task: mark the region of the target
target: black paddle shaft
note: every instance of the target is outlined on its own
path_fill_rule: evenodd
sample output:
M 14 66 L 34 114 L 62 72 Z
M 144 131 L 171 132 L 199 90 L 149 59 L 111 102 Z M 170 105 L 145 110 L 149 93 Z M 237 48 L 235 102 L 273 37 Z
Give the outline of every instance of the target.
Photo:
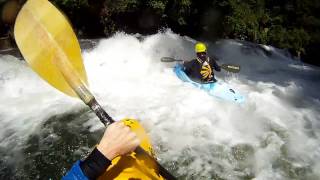
M 91 108 L 98 117 L 99 119 L 106 127 L 111 124 L 115 122 L 115 120 L 110 116 L 106 113 L 106 112 L 96 100 L 94 97 L 87 105 Z
M 106 127 L 111 124 L 115 122 L 112 117 L 107 114 L 107 113 L 95 99 L 94 97 L 88 104 L 89 107 L 93 110 L 100 120 Z M 141 155 L 149 158 L 159 169 L 159 174 L 165 178 L 167 180 L 176 180 L 176 178 L 160 164 L 158 163 L 156 159 L 143 149 L 142 147 L 138 146 L 135 150 L 134 152 L 139 155 Z

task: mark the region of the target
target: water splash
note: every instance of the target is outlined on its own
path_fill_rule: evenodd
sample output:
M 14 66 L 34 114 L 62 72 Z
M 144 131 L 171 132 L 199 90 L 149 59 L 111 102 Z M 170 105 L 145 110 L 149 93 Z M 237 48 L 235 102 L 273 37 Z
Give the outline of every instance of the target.
M 318 93 L 320 77 L 320 69 L 291 60 L 272 47 L 267 48 L 268 52 L 245 43 L 231 40 L 221 41 L 217 44 L 209 43 L 209 53 L 214 54 L 220 58 L 219 63 L 232 63 L 241 65 L 242 70 L 239 75 L 231 75 L 225 72 L 217 73 L 218 78 L 246 95 L 247 102 L 242 106 L 216 99 L 189 84 L 181 82 L 172 71 L 173 64 L 160 62 L 161 56 L 169 56 L 181 59 L 192 59 L 194 40 L 167 31 L 150 36 L 144 37 L 118 33 L 111 38 L 99 40 L 95 48 L 84 51 L 83 55 L 91 89 L 105 109 L 116 119 L 130 117 L 139 118 L 153 140 L 160 161 L 181 179 L 319 179 L 320 141 L 320 97 Z M 0 147 L 5 150 L 9 148 L 20 150 L 20 159 L 34 160 L 38 157 L 48 157 L 44 154 L 33 155 L 37 152 L 44 152 L 39 146 L 43 139 L 50 139 L 51 145 L 46 146 L 58 150 L 61 143 L 71 137 L 60 132 L 78 132 L 80 137 L 87 138 L 87 134 L 101 130 L 102 124 L 77 100 L 71 99 L 52 89 L 42 81 L 23 63 L 10 56 L 1 56 L 0 72 L 3 76 L 0 87 L 1 99 L 0 117 L 1 124 L 5 124 L 6 130 L 0 132 Z M 71 162 L 80 157 L 99 137 L 94 137 L 88 143 L 78 142 L 82 138 L 69 142 L 64 151 L 77 152 L 75 156 L 61 157 L 59 153 L 52 153 L 53 157 Z M 57 177 L 64 173 L 69 166 L 62 162 L 59 172 L 50 176 L 50 171 L 43 169 L 43 173 L 36 171 L 30 176 L 49 177 Z M 51 122 L 56 115 L 56 126 L 68 122 L 68 127 L 63 130 L 55 129 Z M 31 146 L 30 139 L 35 136 L 39 138 L 35 146 Z M 39 166 L 43 166 L 44 160 L 37 160 Z M 9 154 L 1 151 L 6 157 L 11 157 Z M 59 167 L 59 161 L 55 161 L 54 165 Z M 26 151 L 32 154 L 27 158 Z M 69 113 L 75 114 L 71 119 Z M 9 146 L 15 142 L 19 144 Z M 30 147 L 36 148 L 30 151 Z M 21 173 L 29 173 L 25 170 Z

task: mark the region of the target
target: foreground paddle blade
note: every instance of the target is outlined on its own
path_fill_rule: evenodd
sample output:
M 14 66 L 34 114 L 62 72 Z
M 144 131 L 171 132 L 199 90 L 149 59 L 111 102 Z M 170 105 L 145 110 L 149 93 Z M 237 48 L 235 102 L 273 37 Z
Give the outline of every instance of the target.
M 81 52 L 78 41 L 70 25 L 64 16 L 47 0 L 28 0 L 19 13 L 15 24 L 14 33 L 17 44 L 23 56 L 33 70 L 36 72 L 51 85 L 68 95 L 76 97 L 78 96 L 71 86 L 79 86 L 88 85 L 85 69 L 82 61 Z M 75 79 L 65 78 L 73 73 L 77 73 L 73 75 L 77 78 Z M 69 73 L 62 72 L 60 67 L 68 69 Z

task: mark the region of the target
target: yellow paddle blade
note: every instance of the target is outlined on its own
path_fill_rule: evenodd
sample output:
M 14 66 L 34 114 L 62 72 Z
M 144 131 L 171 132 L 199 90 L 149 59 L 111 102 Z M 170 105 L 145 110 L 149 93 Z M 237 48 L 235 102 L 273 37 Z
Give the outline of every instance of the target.
M 55 88 L 70 96 L 79 97 L 78 89 L 82 90 L 88 84 L 85 69 L 82 60 L 80 46 L 71 26 L 61 12 L 57 9 L 47 0 L 28 0 L 19 13 L 17 17 L 14 29 L 14 33 L 17 44 L 23 56 L 33 70 Z

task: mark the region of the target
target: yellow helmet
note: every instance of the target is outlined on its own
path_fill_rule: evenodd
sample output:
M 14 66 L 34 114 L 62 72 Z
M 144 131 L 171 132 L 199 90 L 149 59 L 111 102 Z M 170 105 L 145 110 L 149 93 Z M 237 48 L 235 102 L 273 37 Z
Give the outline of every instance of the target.
M 207 49 L 205 44 L 200 42 L 198 42 L 197 44 L 196 42 L 195 48 L 195 52 L 198 53 L 206 52 Z

